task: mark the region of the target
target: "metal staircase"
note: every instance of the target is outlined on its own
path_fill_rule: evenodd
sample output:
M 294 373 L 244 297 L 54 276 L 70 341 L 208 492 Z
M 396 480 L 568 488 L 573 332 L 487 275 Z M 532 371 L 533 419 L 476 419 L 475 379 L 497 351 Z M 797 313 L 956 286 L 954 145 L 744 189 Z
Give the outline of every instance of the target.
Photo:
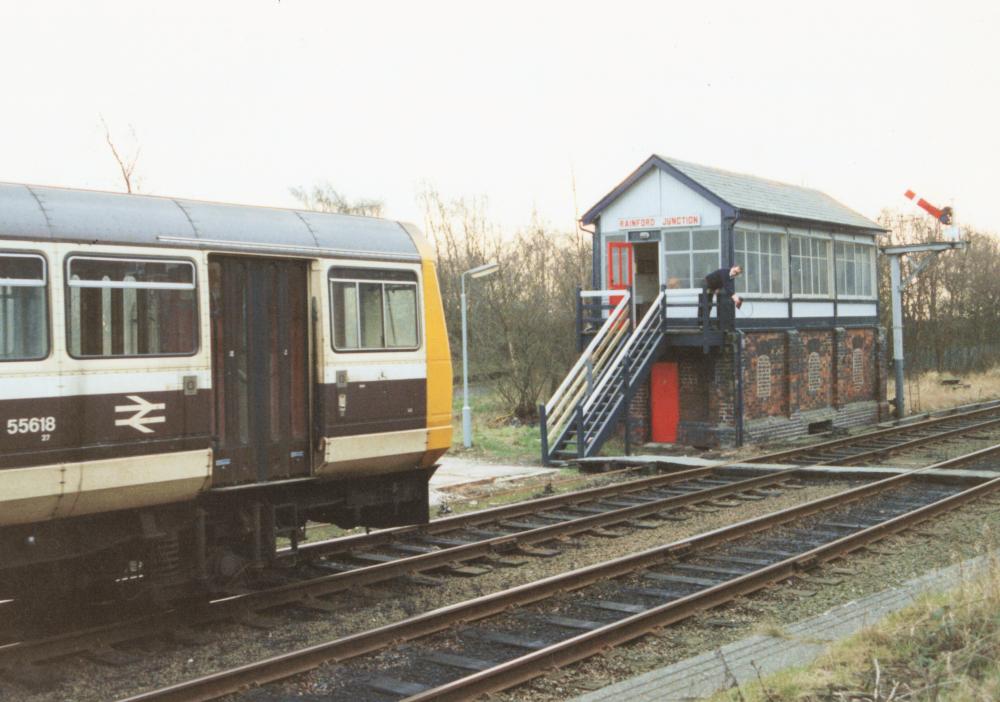
M 581 339 L 591 334 L 580 320 L 594 321 L 595 317 L 583 317 L 583 308 L 610 310 L 602 325 L 590 340 L 580 357 L 547 404 L 539 406 L 542 461 L 546 466 L 558 461 L 594 456 L 610 436 L 623 416 L 634 393 L 648 378 L 662 346 L 668 343 L 681 346 L 701 347 L 704 353 L 723 344 L 726 332 L 735 328 L 732 301 L 726 300 L 721 306 L 704 292 L 697 296 L 696 316 L 671 317 L 667 311 L 672 308 L 693 309 L 690 293 L 684 293 L 669 301 L 667 288 L 662 288 L 637 325 L 632 316 L 632 293 L 628 290 L 580 291 L 580 299 L 609 299 L 608 304 L 590 303 L 578 305 L 578 335 Z M 629 438 L 626 426 L 626 454 L 629 449 Z M 668 318 L 676 323 L 668 330 Z M 620 296 L 613 306 L 609 300 Z
M 611 434 L 636 389 L 647 379 L 661 343 L 665 337 L 667 318 L 666 291 L 662 289 L 634 329 L 630 313 L 632 295 L 627 291 L 611 291 L 621 298 L 562 383 L 547 404 L 539 407 L 543 463 L 549 465 L 552 461 L 593 456 Z

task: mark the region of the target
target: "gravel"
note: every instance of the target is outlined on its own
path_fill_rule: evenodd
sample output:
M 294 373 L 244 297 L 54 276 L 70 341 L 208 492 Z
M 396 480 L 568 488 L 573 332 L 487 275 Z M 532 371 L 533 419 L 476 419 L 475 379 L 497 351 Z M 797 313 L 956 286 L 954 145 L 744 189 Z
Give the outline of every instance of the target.
M 663 523 L 657 529 L 621 529 L 621 539 L 580 535 L 562 541 L 558 547 L 559 555 L 549 558 L 527 558 L 527 564 L 512 568 L 497 567 L 491 572 L 472 578 L 441 576 L 439 586 L 420 586 L 408 581 L 397 581 L 352 591 L 332 600 L 344 608 L 333 615 L 298 609 L 278 609 L 268 615 L 274 626 L 265 630 L 234 624 L 212 625 L 207 631 L 212 641 L 198 646 L 178 644 L 154 638 L 128 646 L 140 659 L 135 663 L 111 668 L 80 657 L 66 658 L 58 667 L 59 680 L 53 688 L 38 692 L 0 681 L 0 697 L 35 702 L 106 700 L 120 698 L 284 652 L 401 620 L 418 613 L 669 542 L 843 490 L 850 484 L 844 482 L 810 483 L 804 489 L 784 491 L 782 495 L 712 512 L 690 512 L 688 521 Z M 288 692 L 292 693 L 301 683 L 294 683 Z
M 440 585 L 428 586 L 402 581 L 356 590 L 332 600 L 343 607 L 334 615 L 296 609 L 277 610 L 269 615 L 273 626 L 258 629 L 238 624 L 212 625 L 206 632 L 210 642 L 193 646 L 153 638 L 128 646 L 138 662 L 112 667 L 81 657 L 69 657 L 44 673 L 53 685 L 41 691 L 0 680 L 0 697 L 35 702 L 108 700 L 129 695 L 400 620 L 428 610 L 665 543 L 847 489 L 848 482 L 810 483 L 805 489 L 711 513 L 688 511 L 687 522 L 665 522 L 655 530 L 621 530 L 625 538 L 574 537 L 561 543 L 558 557 L 529 559 L 521 568 L 500 568 L 473 578 L 441 576 Z M 840 583 L 780 586 L 691 620 L 548 677 L 494 697 L 506 700 L 561 700 L 704 651 L 763 629 L 771 630 L 871 592 L 878 591 L 926 571 L 978 553 L 1000 528 L 1000 509 L 973 505 L 930 522 L 919 531 L 937 536 L 930 538 L 911 533 L 880 544 L 878 553 L 866 552 L 853 555 L 836 566 L 851 569 L 851 575 L 832 575 L 829 565 L 817 574 Z M 1000 432 L 983 432 L 975 439 L 962 438 L 922 448 L 886 462 L 896 465 L 924 464 L 990 445 L 1000 437 Z M 310 688 L 308 675 L 281 688 L 291 696 Z M 732 460 L 754 451 L 745 449 L 713 456 Z M 816 593 L 809 598 L 788 591 L 806 587 Z
M 491 697 L 506 702 L 564 700 L 716 648 L 724 644 L 758 633 L 781 634 L 784 626 L 869 594 L 881 591 L 936 568 L 947 566 L 997 548 L 996 538 L 1000 531 L 1000 508 L 986 499 L 934 519 L 917 528 L 822 567 L 805 578 L 779 585 L 664 630 L 658 636 L 649 636 L 520 687 Z

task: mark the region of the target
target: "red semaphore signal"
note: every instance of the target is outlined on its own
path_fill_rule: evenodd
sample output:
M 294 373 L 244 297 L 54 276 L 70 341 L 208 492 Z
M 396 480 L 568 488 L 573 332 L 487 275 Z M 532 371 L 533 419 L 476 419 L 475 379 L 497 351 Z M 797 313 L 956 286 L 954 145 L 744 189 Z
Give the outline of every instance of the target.
M 948 225 L 952 225 L 953 213 L 952 208 L 948 206 L 939 209 L 922 198 L 917 198 L 916 194 L 911 190 L 907 190 L 903 195 L 911 200 L 915 200 L 916 204 L 927 212 L 932 216 L 943 224 Z

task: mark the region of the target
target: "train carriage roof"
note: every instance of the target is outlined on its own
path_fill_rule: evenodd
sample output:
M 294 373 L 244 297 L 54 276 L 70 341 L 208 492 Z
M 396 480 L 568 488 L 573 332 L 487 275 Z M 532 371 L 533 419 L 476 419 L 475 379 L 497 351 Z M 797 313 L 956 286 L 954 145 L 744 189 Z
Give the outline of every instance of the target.
M 10 239 L 189 248 L 259 253 L 266 252 L 402 260 L 420 260 L 420 252 L 406 225 L 393 220 L 301 210 L 228 204 L 154 196 L 7 183 L 0 183 L 0 239 Z

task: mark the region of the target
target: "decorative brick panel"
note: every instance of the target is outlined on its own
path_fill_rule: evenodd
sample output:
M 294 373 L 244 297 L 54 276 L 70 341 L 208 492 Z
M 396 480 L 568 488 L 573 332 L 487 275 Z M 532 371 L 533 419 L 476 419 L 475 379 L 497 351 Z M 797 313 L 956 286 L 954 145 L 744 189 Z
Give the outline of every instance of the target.
M 755 332 L 744 334 L 744 363 L 748 371 L 745 375 L 744 400 L 744 417 L 779 416 L 787 414 L 787 341 L 784 333 L 776 332 Z
M 755 359 L 756 367 L 756 396 L 758 400 L 769 400 L 772 392 L 771 373 L 771 361 L 769 355 L 763 355 Z
M 811 352 L 808 357 L 807 362 L 807 388 L 810 393 L 818 392 L 821 386 L 821 381 L 822 363 L 818 352 Z
M 885 331 L 877 327 L 853 329 L 809 329 L 778 331 L 744 331 L 741 374 L 743 386 L 743 430 L 745 443 L 760 443 L 804 435 L 812 423 L 830 421 L 837 427 L 857 426 L 883 420 L 887 415 L 885 396 Z M 660 360 L 677 362 L 679 375 L 680 415 L 678 442 L 702 447 L 731 446 L 736 442 L 736 403 L 735 346 L 731 342 L 706 354 L 699 349 L 667 347 Z M 651 424 L 648 385 L 633 398 L 630 408 L 631 437 L 637 443 L 648 439 Z M 814 378 L 810 385 L 810 367 Z

